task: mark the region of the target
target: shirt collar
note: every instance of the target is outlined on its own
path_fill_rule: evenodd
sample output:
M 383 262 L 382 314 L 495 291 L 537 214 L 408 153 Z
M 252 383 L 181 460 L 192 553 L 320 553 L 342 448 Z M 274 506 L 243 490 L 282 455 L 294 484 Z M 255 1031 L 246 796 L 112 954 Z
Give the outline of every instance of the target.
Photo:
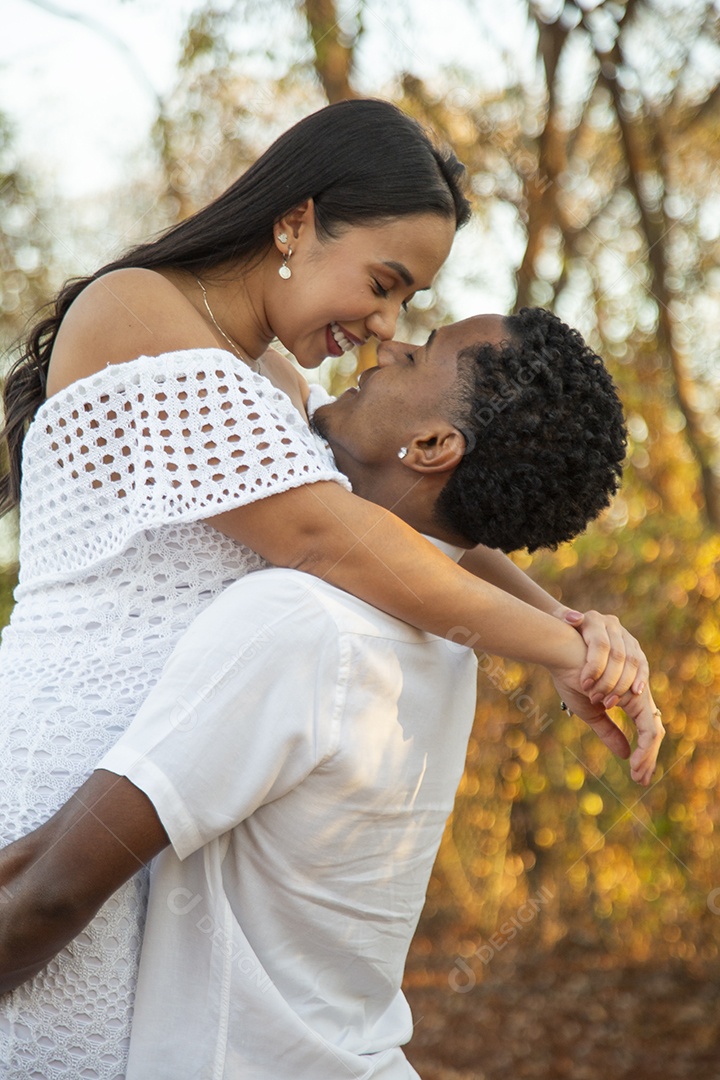
M 422 534 L 429 541 L 441 551 L 457 563 L 466 554 L 466 549 L 462 547 L 450 544 L 435 537 L 430 536 L 426 534 Z

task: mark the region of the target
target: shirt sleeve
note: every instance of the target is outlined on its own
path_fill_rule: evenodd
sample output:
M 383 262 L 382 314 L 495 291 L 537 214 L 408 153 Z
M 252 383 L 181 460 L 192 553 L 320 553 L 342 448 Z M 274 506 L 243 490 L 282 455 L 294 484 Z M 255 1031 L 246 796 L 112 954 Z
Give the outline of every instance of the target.
M 173 652 L 159 681 L 126 733 L 96 767 L 125 776 L 150 797 L 177 855 L 182 859 L 244 820 L 258 807 L 287 793 L 337 748 L 347 673 L 342 674 L 342 645 L 334 622 L 313 595 L 314 578 L 296 571 L 273 569 L 256 572 L 228 587 L 193 623 Z
M 316 438 L 286 395 L 229 353 L 216 349 L 194 349 L 113 365 L 70 386 L 44 403 L 26 437 L 23 458 L 23 503 L 42 507 L 42 513 L 23 515 L 23 580 L 44 581 L 48 576 L 76 573 L 125 549 L 132 536 L 145 529 L 206 518 L 295 487 L 320 481 L 336 481 L 349 489 L 349 481 L 337 469 L 329 449 Z

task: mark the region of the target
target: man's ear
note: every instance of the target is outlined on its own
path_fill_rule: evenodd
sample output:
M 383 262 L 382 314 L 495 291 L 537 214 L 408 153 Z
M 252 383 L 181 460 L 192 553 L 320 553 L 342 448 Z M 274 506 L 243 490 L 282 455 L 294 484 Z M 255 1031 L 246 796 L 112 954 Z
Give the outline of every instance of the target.
M 466 440 L 458 429 L 448 426 L 431 431 L 427 431 L 414 436 L 408 448 L 408 452 L 402 459 L 402 464 L 418 472 L 439 474 L 453 471 L 458 466 L 466 451 Z
M 315 233 L 315 224 L 314 203 L 313 199 L 309 198 L 297 207 L 287 213 L 275 223 L 273 232 L 276 246 L 281 253 L 286 252 L 289 246 L 294 247 L 304 231 L 309 231 L 314 237 Z M 281 242 L 279 238 L 283 233 L 288 239 Z

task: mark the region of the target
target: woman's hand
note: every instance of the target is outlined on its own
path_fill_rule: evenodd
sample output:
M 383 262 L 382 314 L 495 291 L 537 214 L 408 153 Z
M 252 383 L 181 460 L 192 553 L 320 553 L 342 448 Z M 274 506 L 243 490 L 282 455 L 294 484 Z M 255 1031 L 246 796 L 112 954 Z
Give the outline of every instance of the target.
M 649 674 L 648 661 L 639 643 L 622 625 L 614 615 L 605 615 L 593 609 L 584 613 L 565 610 L 561 617 L 580 633 L 587 647 L 587 659 L 582 675 L 582 689 L 593 704 L 601 704 L 606 708 L 611 708 L 618 703 L 618 699 L 629 691 L 636 695 L 641 695 L 648 682 Z
M 591 702 L 582 689 L 582 675 L 578 675 L 577 668 L 552 671 L 553 680 L 562 700 L 567 704 L 569 710 L 585 721 L 612 752 L 623 758 L 630 757 L 631 779 L 647 787 L 655 770 L 659 749 L 665 734 L 660 711 L 655 704 L 648 688 L 637 694 L 630 689 L 616 702 L 634 722 L 638 733 L 637 745 L 631 756 L 630 744 L 621 729 L 608 715 L 602 703 Z
M 661 712 L 655 703 L 648 688 L 639 695 L 628 691 L 617 703 L 634 722 L 638 733 L 637 745 L 630 759 L 631 777 L 645 786 L 648 786 L 655 771 L 659 749 L 665 734 Z

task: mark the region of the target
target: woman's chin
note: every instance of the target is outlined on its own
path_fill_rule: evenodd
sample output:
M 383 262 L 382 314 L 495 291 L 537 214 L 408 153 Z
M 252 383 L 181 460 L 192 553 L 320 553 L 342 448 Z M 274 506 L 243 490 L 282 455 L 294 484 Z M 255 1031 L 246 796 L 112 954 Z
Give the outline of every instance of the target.
M 319 367 L 329 355 L 333 354 L 328 351 L 328 344 L 326 340 L 318 341 L 315 334 L 316 341 L 308 340 L 304 345 L 297 341 L 293 342 L 285 342 L 279 339 L 284 347 L 302 369 L 313 370 Z
M 297 363 L 305 370 L 313 370 L 320 366 L 326 358 L 327 354 L 320 355 L 315 352 L 311 353 L 300 350 L 294 357 Z

